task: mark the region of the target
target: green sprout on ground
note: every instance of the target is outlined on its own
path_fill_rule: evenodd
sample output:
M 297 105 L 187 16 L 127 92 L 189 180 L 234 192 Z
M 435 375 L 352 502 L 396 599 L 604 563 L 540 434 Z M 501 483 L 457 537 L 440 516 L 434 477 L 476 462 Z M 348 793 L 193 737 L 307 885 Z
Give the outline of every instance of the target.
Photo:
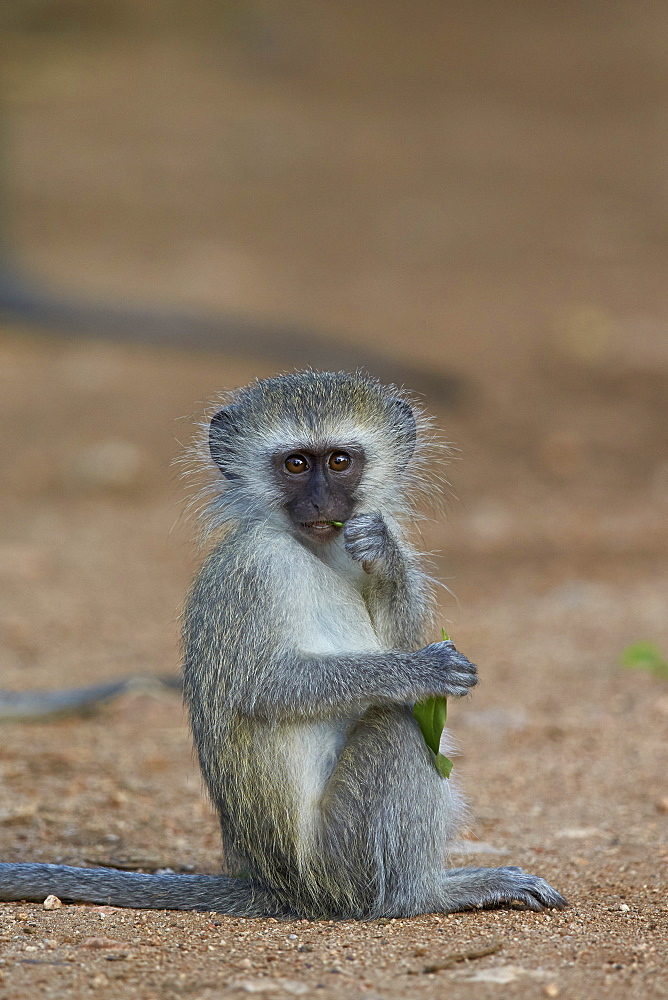
M 621 655 L 622 664 L 629 669 L 641 669 L 668 680 L 668 662 L 662 655 L 658 647 L 650 642 L 643 641 L 634 644 L 626 648 Z
M 415 704 L 413 709 L 413 713 L 420 726 L 425 742 L 434 755 L 435 766 L 440 775 L 445 778 L 449 778 L 453 767 L 452 761 L 440 752 L 440 741 L 447 717 L 447 699 L 443 697 L 432 697 Z M 442 628 L 442 641 L 449 641 L 449 635 Z

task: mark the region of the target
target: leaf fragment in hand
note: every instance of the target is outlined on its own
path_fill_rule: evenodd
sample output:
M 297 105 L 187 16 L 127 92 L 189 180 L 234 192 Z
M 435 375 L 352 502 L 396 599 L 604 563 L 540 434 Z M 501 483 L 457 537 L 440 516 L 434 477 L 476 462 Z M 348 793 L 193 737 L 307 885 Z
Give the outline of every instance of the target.
M 432 697 L 415 704 L 413 708 L 413 713 L 420 726 L 424 739 L 434 756 L 434 763 L 437 770 L 442 777 L 449 778 L 453 767 L 452 760 L 439 752 L 440 741 L 447 717 L 447 699 L 443 697 Z M 442 641 L 449 641 L 449 637 L 444 629 L 442 629 Z

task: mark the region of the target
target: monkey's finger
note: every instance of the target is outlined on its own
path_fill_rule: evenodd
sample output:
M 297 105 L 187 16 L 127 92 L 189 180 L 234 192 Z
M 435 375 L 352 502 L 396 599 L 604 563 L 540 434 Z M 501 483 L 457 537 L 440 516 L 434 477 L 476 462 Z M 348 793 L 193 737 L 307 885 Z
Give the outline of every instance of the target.
M 469 693 L 468 688 L 462 687 L 452 687 L 448 685 L 444 687 L 436 693 L 436 696 L 446 698 L 451 700 L 454 699 L 458 699 L 466 697 Z
M 477 667 L 463 654 L 458 651 L 454 646 L 450 645 L 450 649 L 443 649 L 443 644 L 435 644 L 433 647 L 438 655 L 442 657 L 450 665 L 457 670 L 469 672 L 473 673 L 477 672 Z
M 477 673 L 477 667 L 462 654 L 456 653 L 450 658 L 449 662 L 459 671 L 475 674 Z
M 466 697 L 469 694 L 470 688 L 475 685 L 455 685 L 451 686 L 449 685 L 445 693 L 447 697 L 456 698 Z
M 384 547 L 380 544 L 375 543 L 374 540 L 362 539 L 362 540 L 350 543 L 346 543 L 345 547 L 348 554 L 353 560 L 360 562 L 369 561 L 374 561 L 382 557 L 384 553 Z
M 385 523 L 381 515 L 377 513 L 365 513 L 356 515 L 348 519 L 345 523 L 345 527 L 346 533 L 358 530 L 368 531 L 371 528 L 373 528 L 385 530 Z
M 453 672 L 452 674 L 448 674 L 449 677 L 453 677 L 458 684 L 470 687 L 477 685 L 479 681 L 479 677 L 474 673 Z
M 427 651 L 435 653 L 440 660 L 456 670 L 473 673 L 477 673 L 477 667 L 463 654 L 456 649 L 451 642 L 436 643 L 426 647 Z
M 473 683 L 456 678 L 448 677 L 444 683 L 437 685 L 438 690 L 433 693 L 437 696 L 455 698 L 464 697 L 468 694 L 471 687 L 475 686 L 475 682 Z
M 381 547 L 378 540 L 365 536 L 360 538 L 346 539 L 345 546 L 349 553 L 363 553 L 364 551 L 377 549 Z

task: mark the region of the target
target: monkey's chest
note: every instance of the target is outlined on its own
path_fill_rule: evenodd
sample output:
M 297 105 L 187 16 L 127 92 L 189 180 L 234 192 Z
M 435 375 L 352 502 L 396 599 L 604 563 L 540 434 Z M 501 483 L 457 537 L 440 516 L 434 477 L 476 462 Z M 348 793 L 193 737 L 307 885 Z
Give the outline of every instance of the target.
M 379 642 L 366 603 L 361 593 L 351 585 L 313 589 L 311 602 L 300 607 L 301 614 L 299 644 L 301 651 L 310 655 L 331 655 L 378 650 Z

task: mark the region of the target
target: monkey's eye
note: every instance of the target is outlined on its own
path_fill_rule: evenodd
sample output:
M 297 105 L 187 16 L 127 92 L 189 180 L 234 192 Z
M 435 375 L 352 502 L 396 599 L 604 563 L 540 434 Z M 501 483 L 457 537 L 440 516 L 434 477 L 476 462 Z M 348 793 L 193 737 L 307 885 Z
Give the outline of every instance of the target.
M 344 452 L 335 452 L 330 456 L 328 464 L 331 471 L 339 472 L 344 471 L 350 467 L 352 461 L 351 456 Z
M 294 454 L 285 459 L 284 466 L 289 473 L 298 474 L 305 472 L 308 468 L 308 462 L 302 455 Z

